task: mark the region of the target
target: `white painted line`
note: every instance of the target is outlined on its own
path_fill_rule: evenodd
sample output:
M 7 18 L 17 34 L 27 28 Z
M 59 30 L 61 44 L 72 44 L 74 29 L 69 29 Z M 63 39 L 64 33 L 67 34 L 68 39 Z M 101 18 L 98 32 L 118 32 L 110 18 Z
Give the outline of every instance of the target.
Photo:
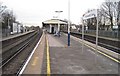
M 37 44 L 28 58 L 25 64 L 20 72 L 18 76 L 22 76 L 21 75 L 24 71 L 26 67 L 33 55 L 36 49 L 41 41 L 43 37 L 44 32 L 43 34 L 42 32 L 42 35 L 40 39 Z

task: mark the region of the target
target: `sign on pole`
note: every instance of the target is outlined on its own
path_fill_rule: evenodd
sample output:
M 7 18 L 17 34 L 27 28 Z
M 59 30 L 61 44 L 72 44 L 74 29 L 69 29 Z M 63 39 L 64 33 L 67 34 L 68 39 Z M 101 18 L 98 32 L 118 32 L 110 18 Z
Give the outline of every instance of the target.
M 84 13 L 83 20 L 86 20 L 92 18 L 97 17 L 97 10 L 91 10 L 91 11 L 85 14 Z
M 93 10 L 87 13 L 83 16 L 83 20 L 85 20 L 90 19 L 96 17 L 97 22 L 96 27 L 96 49 L 97 51 L 98 41 L 98 9 L 94 10 Z M 95 58 L 95 64 L 97 61 L 96 56 Z M 82 34 L 84 34 L 83 32 Z M 97 52 L 95 53 L 97 54 Z M 84 29 L 83 30 L 84 32 Z M 97 55 L 97 56 L 98 56 L 99 55 Z

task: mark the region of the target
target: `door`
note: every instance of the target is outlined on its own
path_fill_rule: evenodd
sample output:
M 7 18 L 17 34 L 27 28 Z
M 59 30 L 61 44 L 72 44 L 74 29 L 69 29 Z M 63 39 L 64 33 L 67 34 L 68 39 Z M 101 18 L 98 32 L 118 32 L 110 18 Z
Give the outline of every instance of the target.
M 52 32 L 51 32 L 53 35 L 54 31 L 54 27 L 52 27 Z

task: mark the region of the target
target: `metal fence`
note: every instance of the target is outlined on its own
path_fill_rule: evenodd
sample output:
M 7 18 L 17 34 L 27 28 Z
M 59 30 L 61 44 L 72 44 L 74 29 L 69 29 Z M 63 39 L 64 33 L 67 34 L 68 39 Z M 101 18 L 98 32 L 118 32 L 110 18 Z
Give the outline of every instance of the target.
M 101 37 L 114 38 L 118 39 L 120 35 L 119 31 L 115 30 L 116 31 L 111 31 L 99 30 L 98 33 L 99 36 Z M 84 30 L 84 32 L 85 34 L 96 35 L 96 30 Z M 82 33 L 81 29 L 80 31 L 75 30 L 71 30 L 71 32 Z
M 99 36 L 104 37 L 114 38 L 118 38 L 118 31 L 109 31 L 99 30 L 98 33 Z M 83 31 L 87 34 L 91 34 L 96 35 L 96 31 L 94 30 L 86 30 L 88 31 Z
M 2 37 L 6 37 L 10 35 L 10 30 L 8 29 L 2 29 Z

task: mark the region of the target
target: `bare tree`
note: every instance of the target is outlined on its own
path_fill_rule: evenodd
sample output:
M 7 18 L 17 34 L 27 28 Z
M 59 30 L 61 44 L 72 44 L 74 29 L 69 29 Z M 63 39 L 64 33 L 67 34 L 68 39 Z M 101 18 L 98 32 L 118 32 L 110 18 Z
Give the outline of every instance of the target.
M 3 13 L 2 14 L 3 19 L 4 23 L 3 24 L 3 28 L 8 28 L 8 22 L 9 20 L 9 25 L 13 25 L 11 24 L 16 21 L 16 18 L 14 14 L 13 16 L 13 12 L 9 10 L 8 10 Z
M 120 2 L 115 2 L 107 1 L 109 2 L 105 2 L 101 5 L 101 9 L 102 13 L 101 13 L 104 19 L 105 24 L 108 19 L 110 22 L 110 29 L 112 29 L 112 26 L 117 24 L 113 24 L 116 23 L 119 21 L 120 11 Z
M 1 2 L 0 3 L 0 14 L 4 13 L 2 12 L 7 8 L 4 4 L 3 6 Z
M 2 2 L 0 0 L 0 12 L 2 9 Z
M 120 24 L 120 0 L 118 3 L 118 9 L 117 7 L 118 11 L 117 18 L 117 23 Z
M 120 32 L 120 0 L 118 3 L 118 14 L 117 19 L 118 29 Z

